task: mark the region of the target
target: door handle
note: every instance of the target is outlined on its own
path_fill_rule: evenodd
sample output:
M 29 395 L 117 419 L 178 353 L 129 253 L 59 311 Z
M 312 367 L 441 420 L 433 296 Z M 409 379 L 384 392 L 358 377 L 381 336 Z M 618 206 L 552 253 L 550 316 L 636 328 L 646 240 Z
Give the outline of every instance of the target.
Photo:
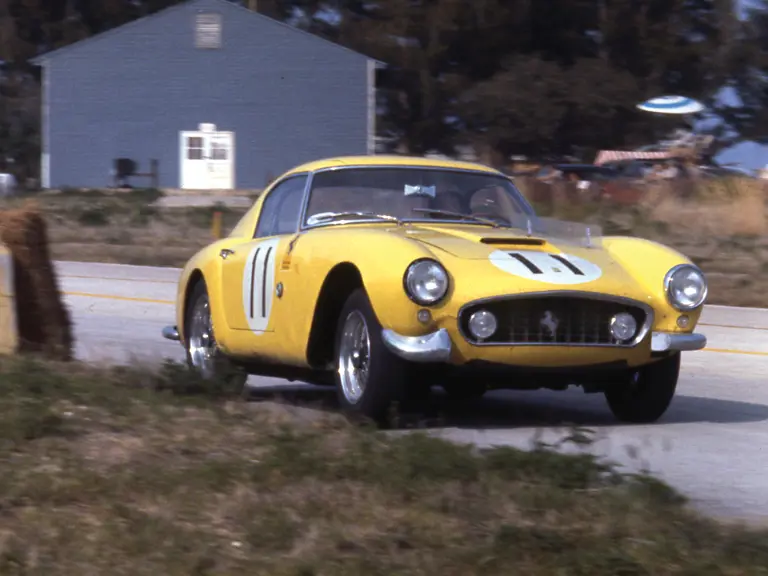
M 234 250 L 229 249 L 227 248 L 223 248 L 225 249 L 221 249 L 219 255 L 222 259 L 226 260 L 227 257 L 233 254 L 234 254 Z

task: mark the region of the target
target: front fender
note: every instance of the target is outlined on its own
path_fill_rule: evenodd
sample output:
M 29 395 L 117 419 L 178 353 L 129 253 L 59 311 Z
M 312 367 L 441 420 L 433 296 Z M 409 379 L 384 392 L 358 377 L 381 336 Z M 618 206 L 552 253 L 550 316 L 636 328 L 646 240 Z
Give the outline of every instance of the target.
M 655 330 L 689 332 L 694 329 L 701 315 L 703 305 L 694 311 L 681 312 L 672 307 L 667 299 L 664 287 L 664 278 L 670 269 L 681 264 L 694 264 L 691 260 L 683 254 L 667 246 L 647 239 L 630 237 L 606 237 L 602 239 L 603 246 L 609 253 L 645 290 L 648 295 L 648 302 L 654 309 L 656 313 L 654 324 Z M 677 320 L 682 314 L 690 318 L 689 325 L 684 329 L 677 326 Z
M 406 269 L 415 259 L 430 258 L 440 261 L 440 257 L 422 243 L 383 231 L 365 230 L 341 232 L 316 230 L 312 232 L 311 248 L 305 255 L 313 270 L 312 276 L 324 279 L 338 264 L 347 263 L 357 268 L 373 309 L 382 326 L 399 332 L 412 334 L 427 333 L 425 327 L 417 321 L 416 314 L 422 307 L 410 300 L 405 291 L 403 280 Z M 443 302 L 449 302 L 454 284 L 451 280 L 448 294 Z M 436 311 L 442 309 L 442 303 L 429 309 Z M 319 293 L 322 282 L 315 289 Z

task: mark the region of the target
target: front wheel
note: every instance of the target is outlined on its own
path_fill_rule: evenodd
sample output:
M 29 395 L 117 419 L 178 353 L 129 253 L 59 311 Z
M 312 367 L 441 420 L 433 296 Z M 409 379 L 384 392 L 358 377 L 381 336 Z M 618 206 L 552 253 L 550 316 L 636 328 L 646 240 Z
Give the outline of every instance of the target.
M 208 294 L 204 281 L 200 281 L 194 286 L 185 314 L 186 337 L 185 348 L 188 367 L 206 382 L 225 384 L 229 390 L 242 394 L 248 376 L 245 372 L 235 366 L 231 362 L 219 349 L 214 334 Z
M 379 424 L 384 424 L 389 420 L 391 408 L 396 407 L 406 410 L 422 407 L 428 388 L 408 378 L 409 370 L 406 363 L 387 349 L 381 337 L 382 328 L 363 289 L 356 289 L 347 299 L 339 316 L 335 337 L 335 376 L 338 400 L 343 411 L 349 415 L 369 418 Z
M 681 360 L 681 354 L 678 352 L 673 355 L 643 367 L 631 374 L 628 382 L 611 384 L 605 391 L 605 397 L 612 412 L 620 421 L 635 423 L 648 423 L 656 421 L 666 412 L 675 394 L 678 380 Z

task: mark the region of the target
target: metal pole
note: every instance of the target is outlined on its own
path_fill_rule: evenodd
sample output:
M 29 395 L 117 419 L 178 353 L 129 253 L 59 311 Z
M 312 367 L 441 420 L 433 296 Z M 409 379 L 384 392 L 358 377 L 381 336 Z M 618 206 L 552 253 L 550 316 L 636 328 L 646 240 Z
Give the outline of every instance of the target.
M 222 239 L 222 211 L 214 211 L 213 213 L 212 224 L 211 229 L 213 239 Z

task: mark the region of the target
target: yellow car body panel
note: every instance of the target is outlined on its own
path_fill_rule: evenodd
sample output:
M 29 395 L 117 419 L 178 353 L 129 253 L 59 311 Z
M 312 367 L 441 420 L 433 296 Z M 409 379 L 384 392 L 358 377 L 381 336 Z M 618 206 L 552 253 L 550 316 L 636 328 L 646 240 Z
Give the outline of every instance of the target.
M 445 328 L 453 344 L 449 362 L 458 365 L 477 360 L 519 367 L 553 367 L 590 366 L 625 360 L 630 367 L 653 362 L 650 343 L 652 331 L 693 333 L 702 308 L 682 314 L 667 301 L 663 278 L 673 266 L 692 263 L 684 255 L 657 243 L 638 238 L 602 237 L 592 247 L 544 238 L 540 246 L 523 231 L 498 227 L 435 221 L 401 224 L 380 221 L 323 226 L 289 235 L 254 239 L 259 214 L 269 187 L 226 238 L 213 242 L 190 259 L 180 277 L 177 295 L 177 325 L 183 341 L 184 308 L 191 281 L 201 276 L 206 282 L 217 343 L 226 354 L 241 359 L 261 359 L 296 367 L 309 367 L 308 346 L 322 290 L 329 275 L 340 265 L 357 271 L 381 326 L 404 336 L 422 336 Z M 600 296 L 608 295 L 636 301 L 653 309 L 653 322 L 645 338 L 635 347 L 559 345 L 472 345 L 461 333 L 458 320 L 461 308 L 469 302 L 506 295 L 532 295 L 561 291 L 574 291 Z M 437 259 L 449 273 L 451 288 L 441 304 L 429 307 L 431 318 L 427 323 L 416 318 L 422 307 L 413 302 L 404 290 L 403 279 L 407 266 L 419 258 Z M 288 171 L 284 176 L 338 167 L 392 165 L 473 170 L 500 175 L 493 169 L 471 163 L 383 156 L 367 156 L 325 160 L 306 164 Z M 592 272 L 576 278 L 563 267 L 546 270 L 539 279 L 509 272 L 511 264 L 506 254 L 511 250 L 524 252 L 538 262 L 552 254 L 579 260 Z M 683 329 L 677 322 L 683 314 L 689 318 Z

